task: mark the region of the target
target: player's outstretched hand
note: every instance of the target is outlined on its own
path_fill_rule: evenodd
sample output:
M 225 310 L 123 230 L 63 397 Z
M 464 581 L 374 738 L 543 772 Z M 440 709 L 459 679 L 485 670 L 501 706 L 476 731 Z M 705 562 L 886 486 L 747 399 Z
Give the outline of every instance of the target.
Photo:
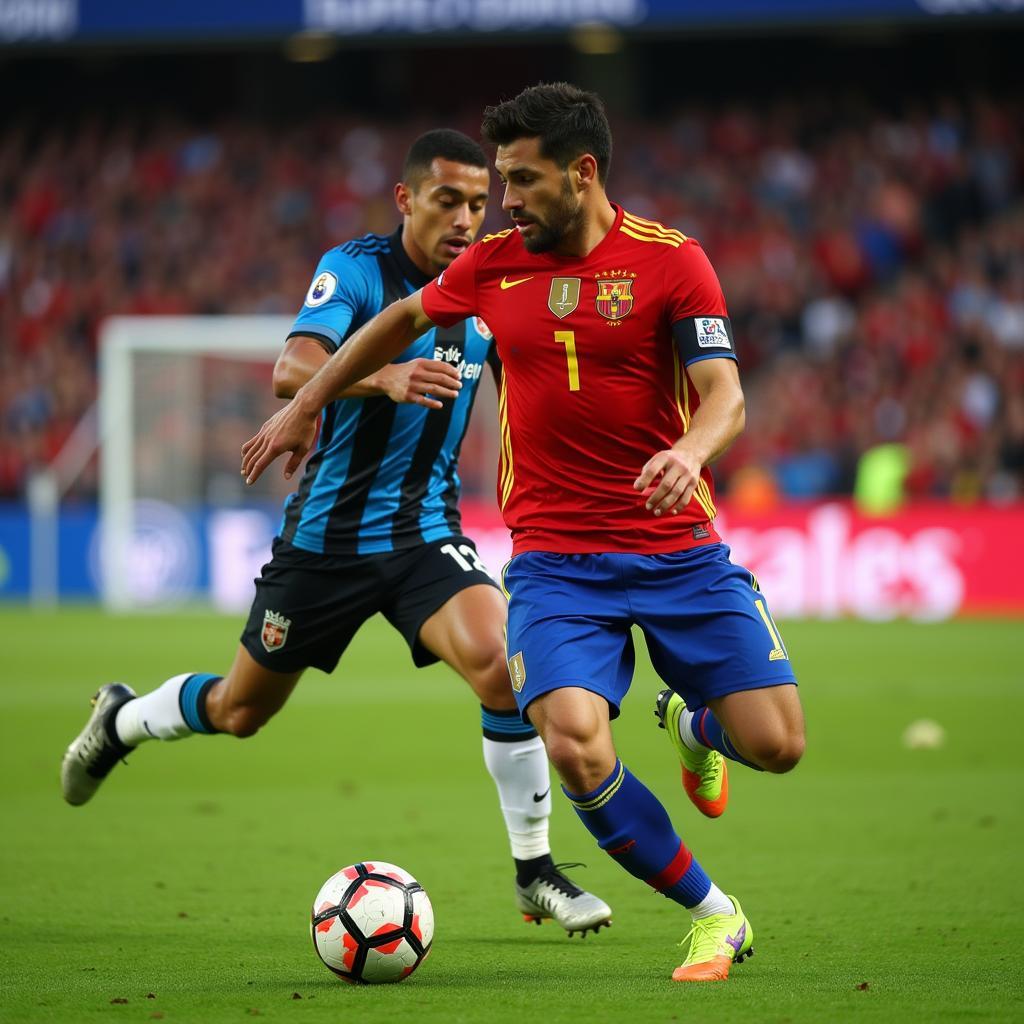
M 243 444 L 241 470 L 247 484 L 253 484 L 274 460 L 286 452 L 291 453 L 284 470 L 285 477 L 290 479 L 315 441 L 316 435 L 318 412 L 311 412 L 298 401 L 294 399 L 263 424 L 256 435 Z
M 646 507 L 657 517 L 669 512 L 675 515 L 688 504 L 700 479 L 701 464 L 690 456 L 669 448 L 657 453 L 646 463 L 634 484 L 636 490 L 645 493 Z
M 458 369 L 440 360 L 419 358 L 405 362 L 390 364 L 380 371 L 380 385 L 388 396 L 396 403 L 411 403 L 434 409 L 443 408 L 440 398 L 456 398 L 462 385 Z

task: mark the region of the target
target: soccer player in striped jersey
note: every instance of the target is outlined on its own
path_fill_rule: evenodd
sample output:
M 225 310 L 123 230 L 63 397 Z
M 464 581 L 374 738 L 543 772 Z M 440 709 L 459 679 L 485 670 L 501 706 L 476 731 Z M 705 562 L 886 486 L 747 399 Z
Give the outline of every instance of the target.
M 788 654 L 753 575 L 732 562 L 716 530 L 714 485 L 709 463 L 726 449 L 744 427 L 744 406 L 729 315 L 716 276 L 701 247 L 678 231 L 621 209 L 604 192 L 611 159 L 611 134 L 599 97 L 561 82 L 533 87 L 484 113 L 483 136 L 493 143 L 513 228 L 481 239 L 422 291 L 391 307 L 365 328 L 243 446 L 243 473 L 252 481 L 280 454 L 291 452 L 285 471 L 294 467 L 312 442 L 318 411 L 337 389 L 373 371 L 425 330 L 479 314 L 493 328 L 503 366 L 499 407 L 503 432 L 497 497 L 513 537 L 513 556 L 503 575 L 510 598 L 507 646 L 512 683 L 524 718 L 536 727 L 563 782 L 563 791 L 601 847 L 627 871 L 690 912 L 689 951 L 671 977 L 685 983 L 721 980 L 752 951 L 753 930 L 738 902 L 717 887 L 676 832 L 661 802 L 618 760 L 609 727 L 631 682 L 634 660 L 631 627 L 641 627 L 655 668 L 667 687 L 655 707 L 682 765 L 686 792 L 702 812 L 716 818 L 728 800 L 724 758 L 777 774 L 794 768 L 804 751 L 804 719 Z
M 482 564 L 472 540 L 461 533 L 457 460 L 485 363 L 501 376 L 491 333 L 480 319 L 467 318 L 427 331 L 388 365 L 335 393 L 326 405 L 317 449 L 307 465 L 297 492 L 290 497 L 233 663 L 226 675 L 184 671 L 140 698 L 125 684 L 107 684 L 95 696 L 93 715 L 63 757 L 62 784 L 67 802 L 86 803 L 117 761 L 147 739 L 173 740 L 199 733 L 253 734 L 282 707 L 306 667 L 332 671 L 354 634 L 369 617 L 380 611 L 405 638 L 417 667 L 443 660 L 466 680 L 481 702 L 484 760 L 495 781 L 515 863 L 517 905 L 528 921 L 552 918 L 571 933 L 597 929 L 611 921 L 606 903 L 575 885 L 552 860 L 549 844 L 550 776 L 542 741 L 516 709 L 504 654 L 505 599 Z M 477 144 L 457 131 L 437 130 L 420 137 L 411 147 L 394 197 L 403 223 L 391 236 L 370 234 L 332 249 L 323 255 L 274 372 L 275 394 L 290 399 L 363 324 L 389 305 L 420 289 L 470 246 L 483 220 L 490 182 L 486 157 Z

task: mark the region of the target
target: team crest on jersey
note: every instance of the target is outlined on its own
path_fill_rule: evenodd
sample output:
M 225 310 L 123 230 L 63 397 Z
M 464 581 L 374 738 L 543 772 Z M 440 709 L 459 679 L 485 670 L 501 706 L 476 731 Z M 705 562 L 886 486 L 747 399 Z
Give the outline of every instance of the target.
M 330 299 L 337 287 L 338 279 L 334 274 L 328 271 L 323 271 L 313 280 L 306 297 L 306 305 L 316 307 L 321 305 Z
M 513 689 L 517 692 L 521 692 L 526 680 L 526 669 L 522 650 L 508 659 L 508 666 Z
M 598 290 L 596 298 L 597 312 L 611 322 L 617 322 L 626 317 L 633 308 L 634 300 L 632 289 L 636 274 L 625 271 L 613 270 L 596 275 Z
M 478 316 L 474 318 L 475 326 L 478 334 L 486 340 L 493 340 L 493 334 L 483 319 Z
M 278 613 L 271 610 L 266 610 L 264 617 L 261 635 L 261 642 L 265 649 L 269 653 L 280 649 L 285 645 L 291 623 L 291 620 Z
M 572 313 L 577 307 L 579 301 L 581 282 L 580 278 L 569 278 L 557 277 L 552 279 L 548 300 L 549 310 L 561 319 Z

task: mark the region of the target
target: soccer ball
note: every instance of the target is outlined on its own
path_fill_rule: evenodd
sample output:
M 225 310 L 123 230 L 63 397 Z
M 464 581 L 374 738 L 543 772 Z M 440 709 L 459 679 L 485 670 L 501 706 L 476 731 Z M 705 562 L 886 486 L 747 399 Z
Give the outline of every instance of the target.
M 330 877 L 321 888 L 312 906 L 311 933 L 315 949 L 323 963 L 340 978 L 350 983 L 380 983 L 401 981 L 412 973 L 429 953 L 433 939 L 434 921 L 432 906 L 426 892 L 411 874 L 392 864 L 376 861 L 359 863 L 345 868 Z

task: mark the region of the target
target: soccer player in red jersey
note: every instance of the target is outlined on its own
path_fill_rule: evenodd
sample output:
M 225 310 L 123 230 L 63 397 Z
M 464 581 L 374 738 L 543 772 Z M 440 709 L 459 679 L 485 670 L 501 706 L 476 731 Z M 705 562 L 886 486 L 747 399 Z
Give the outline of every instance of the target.
M 539 732 L 577 814 L 599 844 L 626 870 L 691 912 L 688 956 L 672 975 L 678 981 L 724 980 L 731 966 L 752 952 L 752 929 L 738 902 L 715 885 L 679 837 L 660 802 L 617 758 L 609 727 L 630 684 L 634 662 L 631 626 L 643 629 L 655 669 L 666 684 L 656 708 L 680 761 L 686 792 L 703 813 L 716 818 L 728 802 L 725 757 L 771 773 L 789 771 L 804 752 L 803 716 L 787 652 L 753 575 L 732 562 L 714 527 L 714 487 L 709 465 L 744 428 L 744 407 L 729 316 L 716 276 L 700 246 L 674 229 L 628 213 L 606 198 L 612 136 L 599 98 L 565 83 L 536 86 L 485 112 L 482 134 L 493 144 L 513 228 L 481 239 L 423 290 L 393 305 L 355 335 L 243 449 L 243 472 L 251 482 L 279 455 L 290 451 L 285 473 L 292 474 L 313 441 L 317 413 L 335 393 L 389 361 L 422 331 L 479 314 L 494 331 L 502 364 L 499 502 L 513 538 L 513 556 L 503 575 L 510 602 L 506 652 L 518 707 Z

